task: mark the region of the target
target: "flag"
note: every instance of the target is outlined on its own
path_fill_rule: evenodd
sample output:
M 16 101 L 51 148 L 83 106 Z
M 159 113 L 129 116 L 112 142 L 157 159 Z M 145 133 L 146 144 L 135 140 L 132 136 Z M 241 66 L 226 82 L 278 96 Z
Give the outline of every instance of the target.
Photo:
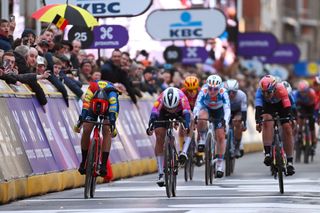
M 58 14 L 57 14 L 53 20 L 52 23 L 56 25 L 59 29 L 63 31 L 68 24 L 68 20 L 62 17 Z

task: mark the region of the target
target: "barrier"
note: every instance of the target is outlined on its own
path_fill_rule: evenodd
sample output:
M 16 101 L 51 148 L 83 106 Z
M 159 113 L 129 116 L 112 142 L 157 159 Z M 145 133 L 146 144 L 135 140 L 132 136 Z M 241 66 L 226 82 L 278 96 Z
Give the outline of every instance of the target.
M 77 172 L 77 168 L 81 159 L 80 135 L 73 132 L 72 127 L 77 121 L 80 110 L 79 104 L 74 95 L 68 90 L 70 97 L 68 108 L 61 96 L 49 82 L 40 82 L 47 96 L 48 104 L 44 107 L 39 105 L 38 101 L 33 97 L 33 93 L 24 85 L 7 85 L 2 81 L 0 81 L 0 132 L 0 158 L 4 160 L 0 165 L 0 203 L 6 203 L 12 200 L 81 186 L 84 184 L 84 177 Z M 113 179 L 118 179 L 157 171 L 156 161 L 154 156 L 155 136 L 148 137 L 145 133 L 154 99 L 150 97 L 143 98 L 137 105 L 132 104 L 131 100 L 125 97 L 120 99 L 120 113 L 117 122 L 118 136 L 112 140 L 110 157 L 113 173 Z M 253 110 L 248 113 L 248 131 L 244 134 L 245 149 L 257 150 L 262 147 L 257 146 L 258 143 L 252 143 L 252 138 L 259 142 L 259 137 L 255 131 L 252 118 Z M 105 182 L 102 178 L 98 178 L 99 183 Z

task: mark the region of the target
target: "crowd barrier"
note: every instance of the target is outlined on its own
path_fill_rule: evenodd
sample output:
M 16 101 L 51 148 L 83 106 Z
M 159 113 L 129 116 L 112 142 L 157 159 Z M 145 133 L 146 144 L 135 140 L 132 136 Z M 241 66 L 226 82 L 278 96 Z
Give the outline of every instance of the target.
M 40 106 L 33 93 L 24 85 L 8 85 L 0 79 L 0 157 L 1 161 L 0 168 L 0 203 L 6 203 L 12 200 L 82 186 L 85 178 L 77 173 L 77 168 L 81 159 L 80 134 L 73 133 L 72 127 L 77 121 L 80 110 L 79 104 L 72 92 L 68 88 L 69 98 L 69 108 L 52 84 L 46 81 L 39 81 L 47 96 L 48 104 L 44 107 Z M 135 105 L 126 97 L 120 99 L 120 111 L 117 123 L 118 135 L 112 142 L 110 157 L 113 173 L 113 179 L 117 179 L 155 172 L 157 168 L 154 154 L 155 136 L 148 137 L 145 133 L 154 98 L 146 96 Z M 262 149 L 259 135 L 254 130 L 253 109 L 250 107 L 248 114 L 248 131 L 244 134 L 245 151 L 257 151 Z M 105 180 L 99 179 L 100 184 Z

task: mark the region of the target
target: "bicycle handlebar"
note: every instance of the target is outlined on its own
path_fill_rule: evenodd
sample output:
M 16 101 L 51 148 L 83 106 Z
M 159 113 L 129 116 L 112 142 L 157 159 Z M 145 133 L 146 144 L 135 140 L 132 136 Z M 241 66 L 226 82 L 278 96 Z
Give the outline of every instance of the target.
M 95 121 L 83 121 L 83 123 L 90 123 L 98 125 L 104 125 L 111 126 L 111 124 L 110 123 L 106 123 Z

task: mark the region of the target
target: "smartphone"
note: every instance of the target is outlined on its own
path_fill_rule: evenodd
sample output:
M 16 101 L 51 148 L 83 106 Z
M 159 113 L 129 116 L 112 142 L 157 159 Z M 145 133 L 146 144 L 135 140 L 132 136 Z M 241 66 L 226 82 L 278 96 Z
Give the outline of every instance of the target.
M 15 16 L 14 15 L 10 15 L 9 19 L 11 23 L 12 22 L 15 22 Z
M 8 60 L 4 60 L 2 66 L 5 70 L 6 69 L 10 66 L 10 62 Z

